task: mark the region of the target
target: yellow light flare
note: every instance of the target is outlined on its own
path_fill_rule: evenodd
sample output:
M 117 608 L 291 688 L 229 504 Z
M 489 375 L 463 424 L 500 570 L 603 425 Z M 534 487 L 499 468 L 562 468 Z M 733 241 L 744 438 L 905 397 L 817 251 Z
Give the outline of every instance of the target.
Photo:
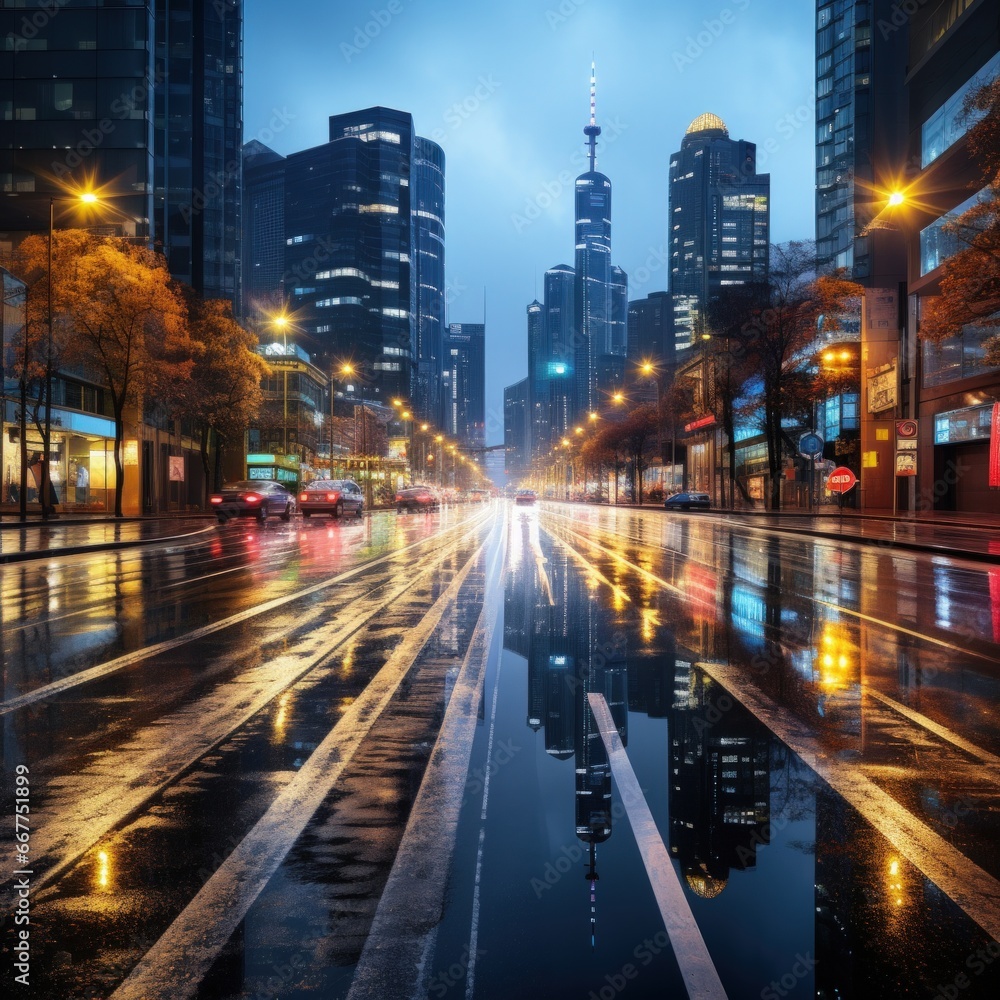
M 97 866 L 96 881 L 99 888 L 103 890 L 107 890 L 111 883 L 111 862 L 109 853 L 105 850 L 100 850 L 97 855 Z

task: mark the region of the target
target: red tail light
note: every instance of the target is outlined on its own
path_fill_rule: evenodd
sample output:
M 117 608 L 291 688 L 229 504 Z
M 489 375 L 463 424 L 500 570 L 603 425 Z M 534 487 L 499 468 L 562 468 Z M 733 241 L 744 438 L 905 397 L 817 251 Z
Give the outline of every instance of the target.
M 215 504 L 219 504 L 223 502 L 223 498 L 220 496 L 211 496 L 210 503 Z
M 326 498 L 328 502 L 334 502 L 340 499 L 340 492 L 336 491 L 332 491 L 327 493 Z
M 402 494 L 396 494 L 395 502 L 400 503 L 403 499 L 403 498 Z
M 307 502 L 309 498 L 309 494 L 304 492 L 299 495 L 299 502 Z
M 244 498 L 248 504 L 253 504 L 258 503 L 264 498 L 260 495 L 255 493 L 247 493 Z

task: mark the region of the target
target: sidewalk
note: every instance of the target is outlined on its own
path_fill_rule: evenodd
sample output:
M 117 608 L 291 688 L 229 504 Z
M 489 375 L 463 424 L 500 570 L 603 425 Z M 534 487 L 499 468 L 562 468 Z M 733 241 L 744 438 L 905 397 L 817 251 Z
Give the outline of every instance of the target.
M 195 514 L 152 516 L 116 519 L 105 514 L 80 514 L 66 513 L 53 520 L 42 522 L 37 514 L 22 524 L 15 515 L 4 514 L 0 522 L 0 564 L 43 558 L 50 554 L 65 555 L 163 543 L 172 540 L 180 540 L 215 530 L 215 517 Z
M 698 518 L 707 517 L 752 528 L 764 527 L 784 533 L 827 538 L 873 546 L 928 552 L 945 556 L 1000 563 L 1000 515 L 934 511 L 904 512 L 893 515 L 891 511 L 865 513 L 824 507 L 820 513 L 795 509 L 778 511 L 746 510 L 676 511 L 673 516 Z M 662 503 L 645 503 L 640 507 L 620 503 L 617 509 L 663 511 Z M 572 507 L 576 502 L 565 502 Z

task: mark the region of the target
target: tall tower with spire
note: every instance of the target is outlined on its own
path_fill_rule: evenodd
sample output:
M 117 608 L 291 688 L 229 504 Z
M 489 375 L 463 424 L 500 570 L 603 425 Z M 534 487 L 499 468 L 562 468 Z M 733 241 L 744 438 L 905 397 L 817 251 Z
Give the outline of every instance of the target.
M 575 377 L 574 420 L 600 406 L 602 387 L 599 383 L 599 373 L 602 369 L 600 357 L 613 354 L 611 234 L 611 181 L 596 169 L 597 139 L 601 133 L 596 114 L 596 68 L 592 62 L 590 89 L 590 119 L 584 130 L 589 148 L 589 170 L 578 177 L 575 183 L 575 288 L 574 371 Z M 624 276 L 622 271 L 614 280 L 618 284 Z

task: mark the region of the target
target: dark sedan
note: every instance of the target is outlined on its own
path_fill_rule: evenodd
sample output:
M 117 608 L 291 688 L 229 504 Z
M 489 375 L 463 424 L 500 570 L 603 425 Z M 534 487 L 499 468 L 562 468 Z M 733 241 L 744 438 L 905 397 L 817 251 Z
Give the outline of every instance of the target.
M 664 509 L 680 509 L 684 510 L 697 509 L 709 509 L 711 505 L 710 494 L 699 492 L 680 492 L 668 496 L 664 501 Z
M 435 490 L 426 486 L 419 485 L 398 490 L 395 497 L 397 511 L 401 513 L 405 511 L 439 509 L 441 501 L 440 497 Z
M 520 505 L 525 505 L 534 504 L 537 500 L 537 494 L 535 491 L 528 489 L 519 489 L 515 495 L 515 504 Z
M 254 517 L 262 523 L 271 515 L 280 516 L 284 521 L 289 521 L 295 509 L 295 498 L 284 485 L 274 480 L 251 480 L 227 484 L 220 492 L 211 495 L 210 503 L 217 516 L 219 523 L 224 523 L 233 517 Z
M 299 507 L 304 518 L 310 517 L 312 513 L 327 513 L 336 518 L 341 518 L 346 513 L 353 513 L 359 518 L 363 516 L 364 498 L 360 486 L 352 480 L 316 480 L 307 484 L 298 495 Z

